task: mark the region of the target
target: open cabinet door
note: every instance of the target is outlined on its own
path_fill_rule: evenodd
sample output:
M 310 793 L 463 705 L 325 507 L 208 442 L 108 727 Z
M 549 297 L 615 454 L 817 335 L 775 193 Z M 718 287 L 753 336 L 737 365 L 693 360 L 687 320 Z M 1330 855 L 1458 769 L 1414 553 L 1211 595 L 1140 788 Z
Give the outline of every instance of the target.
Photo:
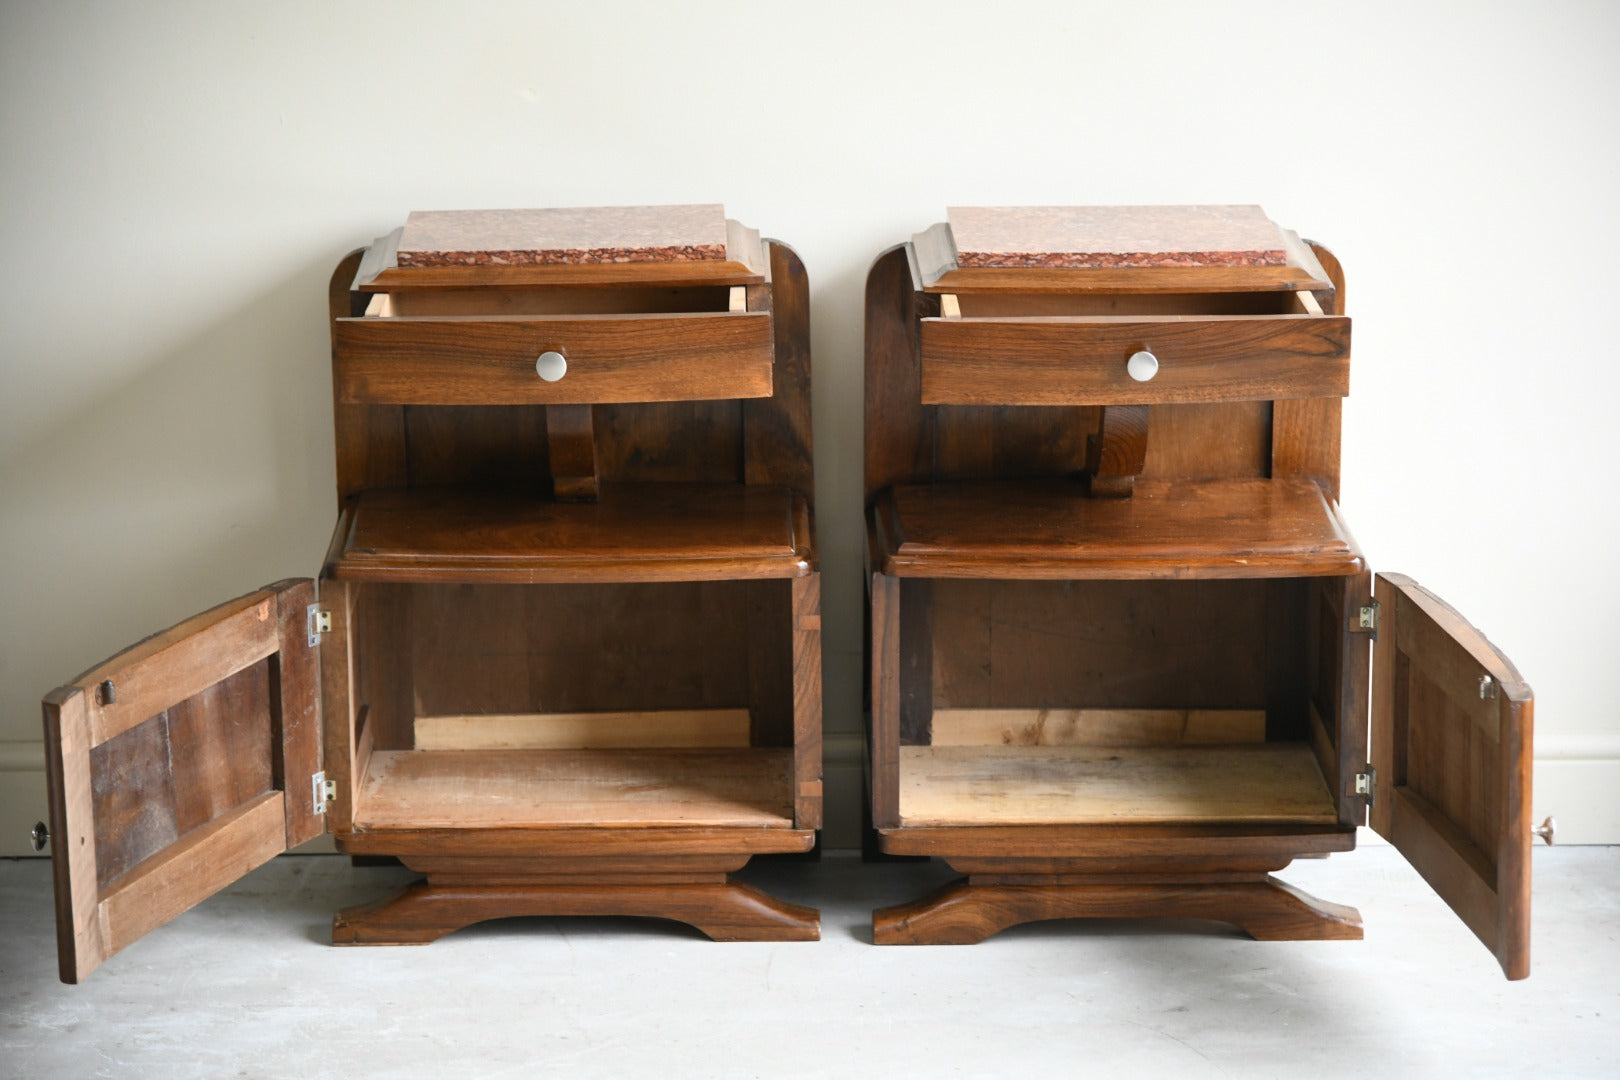
M 288 848 L 322 832 L 321 806 L 315 801 L 311 779 L 319 767 L 318 660 L 308 621 L 315 588 L 308 578 L 281 582 L 220 606 L 133 646 L 44 698 L 44 724 L 60 970 L 63 982 L 76 983 L 115 953 Z
M 1380 621 L 1374 657 L 1370 760 L 1375 771 L 1370 825 L 1395 846 L 1497 957 L 1508 979 L 1522 979 L 1529 974 L 1532 727 L 1533 695 L 1513 665 L 1456 611 L 1409 579 L 1398 575 L 1378 575 L 1375 587 Z

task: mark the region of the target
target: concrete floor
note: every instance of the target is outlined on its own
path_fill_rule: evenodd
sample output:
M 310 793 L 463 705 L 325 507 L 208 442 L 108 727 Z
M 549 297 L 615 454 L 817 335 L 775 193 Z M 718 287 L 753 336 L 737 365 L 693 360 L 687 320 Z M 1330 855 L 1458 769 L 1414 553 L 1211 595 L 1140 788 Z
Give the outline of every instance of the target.
M 333 909 L 381 895 L 410 876 L 397 868 L 356 868 L 334 856 L 284 856 L 115 957 L 78 988 L 57 982 L 48 862 L 0 861 L 0 1076 L 19 1077 L 631 1076 L 636 1077 L 1222 1075 L 1251 1076 L 1620 1076 L 1620 848 L 1538 848 L 1535 859 L 1534 974 L 1521 984 L 1503 981 L 1493 959 L 1390 848 L 1369 846 L 1344 857 L 1298 863 L 1283 876 L 1317 896 L 1360 906 L 1369 931 L 1363 943 L 1256 943 L 1211 924 L 1049 923 L 1016 928 L 975 947 L 876 948 L 868 944 L 870 909 L 916 895 L 950 876 L 941 864 L 864 865 L 850 855 L 750 868 L 749 878 L 789 899 L 823 907 L 823 941 L 797 944 L 713 944 L 674 924 L 617 919 L 515 920 L 473 927 L 425 948 L 336 949 L 326 946 Z

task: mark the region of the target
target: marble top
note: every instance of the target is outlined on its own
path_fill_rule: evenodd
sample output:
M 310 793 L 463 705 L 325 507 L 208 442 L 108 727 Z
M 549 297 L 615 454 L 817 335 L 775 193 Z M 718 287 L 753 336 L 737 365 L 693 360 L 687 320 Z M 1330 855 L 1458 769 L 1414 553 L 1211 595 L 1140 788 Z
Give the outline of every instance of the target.
M 1288 263 L 1281 229 L 1255 205 L 1183 205 L 1173 206 L 1055 207 L 951 207 L 946 209 L 959 267 L 1109 268 L 1207 266 L 1282 266 Z
M 525 266 L 724 260 L 727 256 L 727 221 L 721 204 L 606 207 L 508 210 L 414 211 L 408 216 L 396 253 L 398 267 L 506 265 Z

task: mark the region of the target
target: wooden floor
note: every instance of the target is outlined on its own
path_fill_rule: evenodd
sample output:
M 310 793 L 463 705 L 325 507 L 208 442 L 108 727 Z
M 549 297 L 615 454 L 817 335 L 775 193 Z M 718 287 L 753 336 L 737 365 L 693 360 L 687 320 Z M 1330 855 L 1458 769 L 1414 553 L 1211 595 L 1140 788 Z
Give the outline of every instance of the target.
M 355 815 L 356 826 L 366 829 L 532 827 L 593 825 L 607 827 L 695 825 L 788 828 L 792 826 L 791 750 L 753 748 L 717 750 L 538 750 L 376 751 L 372 756 Z
M 1127 823 L 1216 823 L 1231 822 L 1334 823 L 1337 819 L 1330 792 L 1310 747 L 1299 742 L 1181 747 L 1015 746 L 900 747 L 900 818 L 906 826 Z

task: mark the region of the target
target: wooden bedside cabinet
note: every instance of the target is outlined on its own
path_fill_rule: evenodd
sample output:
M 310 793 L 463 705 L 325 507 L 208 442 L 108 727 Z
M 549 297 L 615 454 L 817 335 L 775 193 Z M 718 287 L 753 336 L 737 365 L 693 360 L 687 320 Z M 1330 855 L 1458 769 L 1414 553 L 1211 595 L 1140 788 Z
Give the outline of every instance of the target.
M 45 699 L 62 979 L 74 982 L 124 946 L 288 847 L 328 830 L 344 853 L 397 857 L 426 877 L 395 898 L 338 913 L 332 937 L 339 944 L 423 943 L 475 921 L 517 915 L 640 914 L 685 921 L 717 940 L 804 940 L 819 936 L 818 912 L 779 901 L 728 878 L 755 854 L 809 851 L 821 822 L 819 579 L 812 520 L 807 284 L 792 250 L 725 219 L 720 206 L 424 214 L 338 265 L 331 287 L 338 519 L 319 582 L 288 580 L 219 607 L 129 649 Z
M 1356 827 L 1370 818 L 1518 979 L 1528 974 L 1531 692 L 1511 664 L 1453 610 L 1406 578 L 1371 574 L 1338 508 L 1340 399 L 1348 391 L 1350 338 L 1340 266 L 1329 252 L 1278 228 L 1255 207 L 967 208 L 877 260 L 867 284 L 865 481 L 871 578 L 871 813 L 880 849 L 893 854 L 940 856 L 966 877 L 931 897 L 874 914 L 877 943 L 971 943 L 1021 921 L 1073 917 L 1191 916 L 1231 922 L 1257 938 L 1360 938 L 1356 911 L 1316 900 L 1269 876 L 1295 858 L 1353 849 Z

